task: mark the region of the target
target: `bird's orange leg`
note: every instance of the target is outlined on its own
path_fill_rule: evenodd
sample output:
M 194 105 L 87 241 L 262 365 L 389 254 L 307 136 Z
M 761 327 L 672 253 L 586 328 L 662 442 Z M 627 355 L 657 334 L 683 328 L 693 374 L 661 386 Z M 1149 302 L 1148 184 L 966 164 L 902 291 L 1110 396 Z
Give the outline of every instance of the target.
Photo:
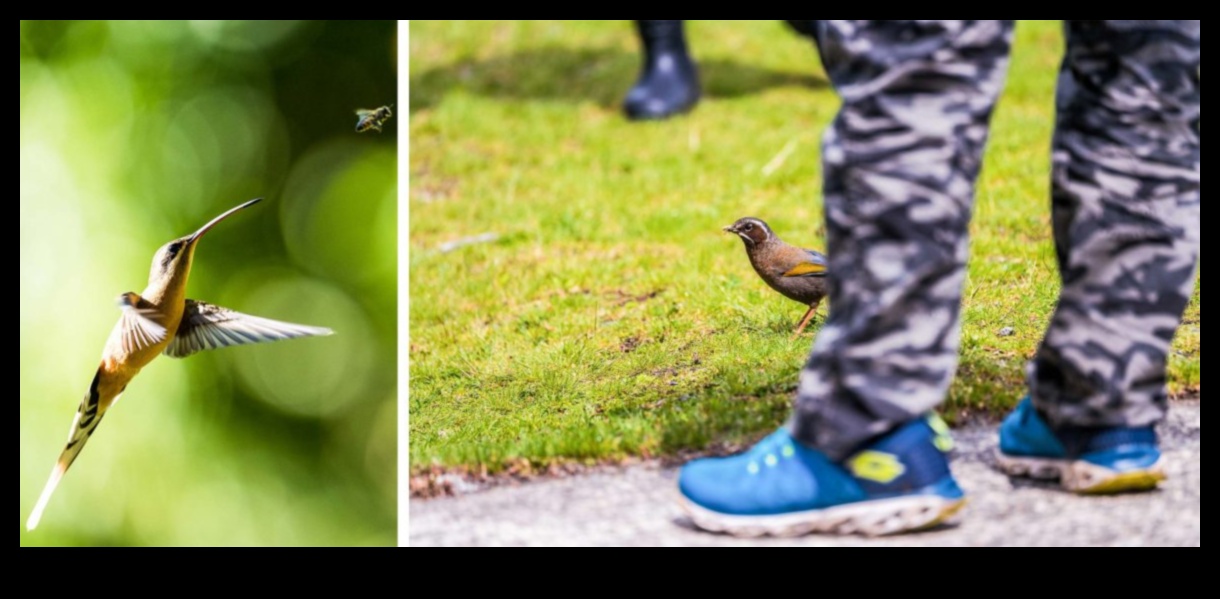
M 812 303 L 800 322 L 797 329 L 791 338 L 793 339 L 797 338 L 813 318 L 821 301 Z

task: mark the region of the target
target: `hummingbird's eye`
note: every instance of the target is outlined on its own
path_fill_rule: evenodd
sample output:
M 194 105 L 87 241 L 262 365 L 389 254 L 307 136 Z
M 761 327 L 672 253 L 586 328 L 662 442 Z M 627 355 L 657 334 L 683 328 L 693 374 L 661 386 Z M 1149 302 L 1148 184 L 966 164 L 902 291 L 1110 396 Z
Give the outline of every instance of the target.
M 170 243 L 166 248 L 165 261 L 167 263 L 175 258 L 180 251 L 184 244 L 179 241 Z

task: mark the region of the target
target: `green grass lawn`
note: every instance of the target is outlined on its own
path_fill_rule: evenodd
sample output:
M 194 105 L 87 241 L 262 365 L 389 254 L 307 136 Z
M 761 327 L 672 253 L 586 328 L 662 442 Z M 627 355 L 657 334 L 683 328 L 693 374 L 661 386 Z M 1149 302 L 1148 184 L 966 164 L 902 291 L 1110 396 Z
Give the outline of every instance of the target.
M 488 469 L 663 455 L 741 444 L 772 430 L 786 418 L 799 371 L 818 326 L 796 341 L 788 338 L 804 308 L 768 289 L 750 268 L 740 240 L 719 230 L 740 216 L 760 216 L 789 242 L 824 249 L 820 187 L 820 135 L 839 105 L 811 45 L 778 22 L 692 22 L 686 30 L 703 77 L 705 97 L 693 114 L 661 123 L 632 124 L 620 116 L 618 102 L 635 77 L 639 58 L 629 22 L 412 22 L 410 34 L 410 458 L 416 472 L 435 466 Z M 1048 178 L 1053 88 L 1063 40 L 1056 22 L 1021 22 L 1007 87 L 997 111 L 972 225 L 973 253 L 964 301 L 961 368 L 945 409 L 950 421 L 967 413 L 1008 409 L 1023 393 L 1023 374 L 1053 307 L 1059 285 L 1049 224 Z M 1199 387 L 1199 300 L 1197 291 L 1171 355 L 1171 388 L 1182 393 Z M 441 252 L 443 243 L 489 233 L 498 238 Z

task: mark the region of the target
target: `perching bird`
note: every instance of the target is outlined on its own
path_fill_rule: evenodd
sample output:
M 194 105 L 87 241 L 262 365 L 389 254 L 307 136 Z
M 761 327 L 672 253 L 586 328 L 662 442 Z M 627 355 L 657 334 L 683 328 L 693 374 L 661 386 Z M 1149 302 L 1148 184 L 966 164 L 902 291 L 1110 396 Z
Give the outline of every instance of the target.
M 814 315 L 820 302 L 827 293 L 827 257 L 816 251 L 791 246 L 778 238 L 764 221 L 751 217 L 743 217 L 730 226 L 723 227 L 724 231 L 736 234 L 742 239 L 752 266 L 762 279 L 772 288 L 789 298 L 809 307 L 798 326 L 794 338 L 802 332 Z
M 141 294 L 127 292 L 119 296 L 120 318 L 107 340 L 98 369 L 73 421 L 67 442 L 35 507 L 27 521 L 27 530 L 33 530 L 37 526 L 48 501 L 64 475 L 97 427 L 103 416 L 142 368 L 162 353 L 178 359 L 206 349 L 308 336 L 333 334 L 330 329 L 282 322 L 247 315 L 185 297 L 185 290 L 197 242 L 215 225 L 229 216 L 261 200 L 257 198 L 223 213 L 192 234 L 172 241 L 161 247 L 154 256 L 147 286 Z

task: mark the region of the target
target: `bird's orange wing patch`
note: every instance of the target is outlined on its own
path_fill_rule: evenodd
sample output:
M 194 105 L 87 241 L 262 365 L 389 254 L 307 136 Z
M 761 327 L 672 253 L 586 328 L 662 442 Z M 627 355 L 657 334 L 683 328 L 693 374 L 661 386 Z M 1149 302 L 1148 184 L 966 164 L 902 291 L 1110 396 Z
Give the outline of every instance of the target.
M 791 277 L 825 273 L 827 269 L 825 265 L 808 262 L 804 262 L 794 267 L 783 274 L 784 277 Z

